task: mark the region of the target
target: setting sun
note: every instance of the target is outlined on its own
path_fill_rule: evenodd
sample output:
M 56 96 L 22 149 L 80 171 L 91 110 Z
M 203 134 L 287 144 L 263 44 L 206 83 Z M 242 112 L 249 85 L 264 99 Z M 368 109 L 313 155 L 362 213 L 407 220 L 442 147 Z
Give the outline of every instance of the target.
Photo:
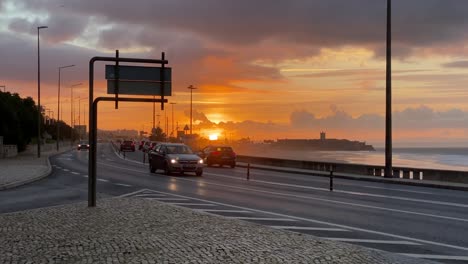
M 209 136 L 209 140 L 214 140 L 212 141 L 217 140 L 218 140 L 218 135 L 216 134 L 210 134 Z

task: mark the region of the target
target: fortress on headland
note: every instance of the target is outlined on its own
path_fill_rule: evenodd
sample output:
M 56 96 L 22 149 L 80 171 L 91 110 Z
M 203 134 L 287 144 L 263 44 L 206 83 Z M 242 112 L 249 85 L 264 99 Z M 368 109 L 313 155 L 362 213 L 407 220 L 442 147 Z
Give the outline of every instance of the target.
M 375 151 L 374 146 L 366 144 L 366 142 L 355 141 L 351 141 L 346 139 L 326 139 L 326 132 L 320 132 L 320 139 L 277 139 L 276 142 L 272 142 L 271 145 L 272 147 L 292 150 L 325 150 L 348 151 Z

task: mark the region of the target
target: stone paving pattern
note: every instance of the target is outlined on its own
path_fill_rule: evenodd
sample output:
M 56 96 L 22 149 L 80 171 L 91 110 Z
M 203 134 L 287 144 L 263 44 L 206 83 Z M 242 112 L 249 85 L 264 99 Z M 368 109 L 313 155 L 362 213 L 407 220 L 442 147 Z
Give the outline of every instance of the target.
M 419 259 L 411 258 L 348 244 L 324 240 L 312 236 L 269 228 L 258 224 L 229 219 L 163 203 L 139 198 L 111 198 L 98 200 L 98 207 L 88 208 L 86 203 L 82 203 L 38 209 L 0 215 L 0 263 L 267 263 L 354 263 L 358 264 L 373 263 L 435 263 Z

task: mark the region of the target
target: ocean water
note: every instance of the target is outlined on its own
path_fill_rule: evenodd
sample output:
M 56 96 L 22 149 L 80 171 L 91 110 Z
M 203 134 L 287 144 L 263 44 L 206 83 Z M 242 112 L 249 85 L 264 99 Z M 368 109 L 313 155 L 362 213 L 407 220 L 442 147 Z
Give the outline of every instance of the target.
M 392 160 L 393 166 L 449 170 L 468 171 L 468 148 L 394 148 L 392 154 Z M 376 151 L 302 151 L 262 149 L 247 148 L 239 152 L 239 154 L 277 158 L 316 161 L 377 165 L 385 166 L 385 150 L 381 148 L 376 149 Z

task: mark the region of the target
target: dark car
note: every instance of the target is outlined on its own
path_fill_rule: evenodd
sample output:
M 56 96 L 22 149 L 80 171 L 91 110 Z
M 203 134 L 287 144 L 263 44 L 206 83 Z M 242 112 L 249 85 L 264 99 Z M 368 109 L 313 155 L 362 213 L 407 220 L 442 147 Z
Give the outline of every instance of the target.
M 130 151 L 134 152 L 135 150 L 135 145 L 134 141 L 130 140 L 124 140 L 120 145 L 120 151 L 122 152 L 126 152 Z
M 169 175 L 173 172 L 178 172 L 182 174 L 185 172 L 194 172 L 198 176 L 202 176 L 203 172 L 203 160 L 197 155 L 193 153 L 189 146 L 179 143 L 159 143 L 154 149 L 150 150 L 148 154 L 149 162 L 149 168 L 150 172 L 154 173 L 159 169 L 164 170 L 165 175 Z
M 206 146 L 199 154 L 199 155 L 204 161 L 207 165 L 207 166 L 211 166 L 214 164 L 218 164 L 219 166 L 228 165 L 233 169 L 236 165 L 236 154 L 230 146 Z
M 88 142 L 86 141 L 80 141 L 77 146 L 77 150 L 80 150 L 85 149 L 89 150 L 90 147 Z

